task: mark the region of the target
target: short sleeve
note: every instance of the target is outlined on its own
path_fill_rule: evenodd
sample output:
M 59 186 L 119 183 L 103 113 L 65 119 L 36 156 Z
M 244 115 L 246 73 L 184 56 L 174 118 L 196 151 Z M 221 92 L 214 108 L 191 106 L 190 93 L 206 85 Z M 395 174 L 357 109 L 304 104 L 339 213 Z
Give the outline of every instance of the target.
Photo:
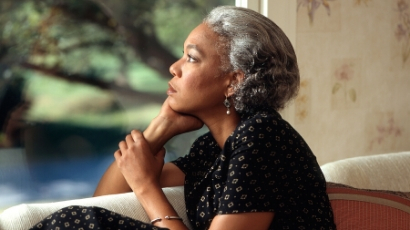
M 192 189 L 192 187 L 196 181 L 202 180 L 203 176 L 207 173 L 217 158 L 217 157 L 221 150 L 214 139 L 210 133 L 206 133 L 198 138 L 192 145 L 188 154 L 173 161 L 170 162 L 174 164 L 185 174 L 185 183 L 186 189 Z

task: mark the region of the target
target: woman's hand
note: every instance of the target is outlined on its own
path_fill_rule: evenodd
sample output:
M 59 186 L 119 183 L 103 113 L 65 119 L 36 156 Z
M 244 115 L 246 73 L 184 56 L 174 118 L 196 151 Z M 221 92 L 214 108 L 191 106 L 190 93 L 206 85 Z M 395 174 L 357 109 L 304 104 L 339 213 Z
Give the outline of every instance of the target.
M 163 104 L 162 108 L 158 116 L 152 120 L 150 124 L 144 132 L 143 137 L 140 132 L 134 131 L 119 144 L 120 149 L 114 153 L 116 160 L 110 166 L 104 174 L 97 187 L 94 196 L 119 193 L 128 192 L 141 184 L 140 179 L 144 178 L 144 182 L 157 181 L 159 177 L 163 164 L 163 159 L 165 152 L 163 148 L 166 142 L 176 135 L 186 132 L 201 128 L 204 124 L 196 117 L 178 113 L 171 109 L 167 99 Z M 167 172 L 172 171 L 177 171 L 178 175 L 163 177 L 161 183 L 164 185 L 174 185 L 180 183 L 183 174 L 176 166 L 172 168 L 166 168 Z M 145 180 L 146 176 L 150 180 Z
M 168 99 L 166 99 L 162 107 L 158 116 L 153 119 L 147 128 L 144 132 L 145 139 L 148 143 L 154 153 L 158 152 L 165 144 L 169 140 L 173 137 L 179 134 L 195 130 L 200 128 L 203 126 L 203 122 L 197 118 L 193 116 L 179 113 L 175 111 L 170 107 L 168 103 Z
M 175 111 L 170 107 L 169 103 L 169 99 L 167 98 L 164 102 L 161 109 L 159 114 L 156 119 L 163 119 L 164 122 L 169 123 L 171 129 L 173 134 L 176 135 L 191 131 L 196 130 L 202 127 L 203 126 L 203 122 L 196 117 L 190 115 L 179 113 Z
M 125 140 L 119 143 L 119 149 L 114 154 L 117 166 L 128 184 L 140 202 L 150 219 L 161 217 L 162 218 L 168 215 L 173 216 L 177 216 L 177 213 L 169 202 L 160 186 L 160 177 L 164 162 L 165 149 L 163 147 L 156 155 L 152 152 L 149 141 L 147 142 L 141 132 L 134 130 L 130 134 L 126 136 Z M 189 230 L 182 221 L 168 220 L 164 219 L 160 222 L 156 223 L 157 226 L 166 227 L 170 229 Z
M 134 192 L 138 193 L 150 188 L 151 186 L 160 187 L 159 183 L 162 169 L 164 164 L 165 149 L 163 148 L 157 153 L 153 153 L 148 143 L 145 139 L 141 132 L 134 130 L 130 134 L 126 136 L 125 140 L 119 143 L 119 149 L 114 154 L 116 161 L 118 167 L 129 185 Z

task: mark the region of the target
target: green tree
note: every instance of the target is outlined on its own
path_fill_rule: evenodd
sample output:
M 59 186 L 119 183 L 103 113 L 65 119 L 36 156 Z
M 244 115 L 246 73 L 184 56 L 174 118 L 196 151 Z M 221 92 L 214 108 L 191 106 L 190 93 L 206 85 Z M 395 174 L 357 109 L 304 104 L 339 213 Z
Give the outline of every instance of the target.
M 131 63 L 140 62 L 157 72 L 161 77 L 170 78 L 168 67 L 180 56 L 174 51 L 182 48 L 183 41 L 188 31 L 198 24 L 205 13 L 217 4 L 231 3 L 233 1 L 179 0 L 169 1 L 161 0 L 128 1 L 108 0 L 72 0 L 68 1 L 56 0 L 3 0 L 0 4 L 0 28 L 3 28 L 0 40 L 0 62 L 10 66 L 17 66 L 41 72 L 47 75 L 92 85 L 105 89 L 109 88 L 118 90 L 134 92 L 129 83 L 129 77 L 127 71 Z M 104 63 L 99 64 L 93 63 L 93 58 L 102 56 L 112 61 L 112 69 L 108 70 Z

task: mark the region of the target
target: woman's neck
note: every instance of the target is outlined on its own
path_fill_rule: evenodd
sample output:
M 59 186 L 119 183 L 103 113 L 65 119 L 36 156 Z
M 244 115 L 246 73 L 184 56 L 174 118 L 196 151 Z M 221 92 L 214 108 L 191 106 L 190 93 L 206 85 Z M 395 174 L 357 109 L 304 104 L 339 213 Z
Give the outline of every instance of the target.
M 236 128 L 240 121 L 240 117 L 238 113 L 235 111 L 231 111 L 231 114 L 224 114 L 220 116 L 211 116 L 207 118 L 201 119 L 208 128 L 210 131 L 213 137 L 221 148 L 222 150 L 224 147 L 224 145 L 227 139 Z

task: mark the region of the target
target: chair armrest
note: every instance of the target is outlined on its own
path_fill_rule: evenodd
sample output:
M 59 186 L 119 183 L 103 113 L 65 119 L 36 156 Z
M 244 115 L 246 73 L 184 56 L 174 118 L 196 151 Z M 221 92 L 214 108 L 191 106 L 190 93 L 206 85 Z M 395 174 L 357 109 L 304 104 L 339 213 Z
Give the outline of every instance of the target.
M 329 182 L 339 183 L 351 186 L 356 188 L 367 189 L 390 190 L 396 191 L 409 192 L 410 190 L 410 151 L 405 152 L 391 153 L 366 156 L 362 156 L 345 159 L 325 164 L 321 168 L 324 174 L 326 181 Z

